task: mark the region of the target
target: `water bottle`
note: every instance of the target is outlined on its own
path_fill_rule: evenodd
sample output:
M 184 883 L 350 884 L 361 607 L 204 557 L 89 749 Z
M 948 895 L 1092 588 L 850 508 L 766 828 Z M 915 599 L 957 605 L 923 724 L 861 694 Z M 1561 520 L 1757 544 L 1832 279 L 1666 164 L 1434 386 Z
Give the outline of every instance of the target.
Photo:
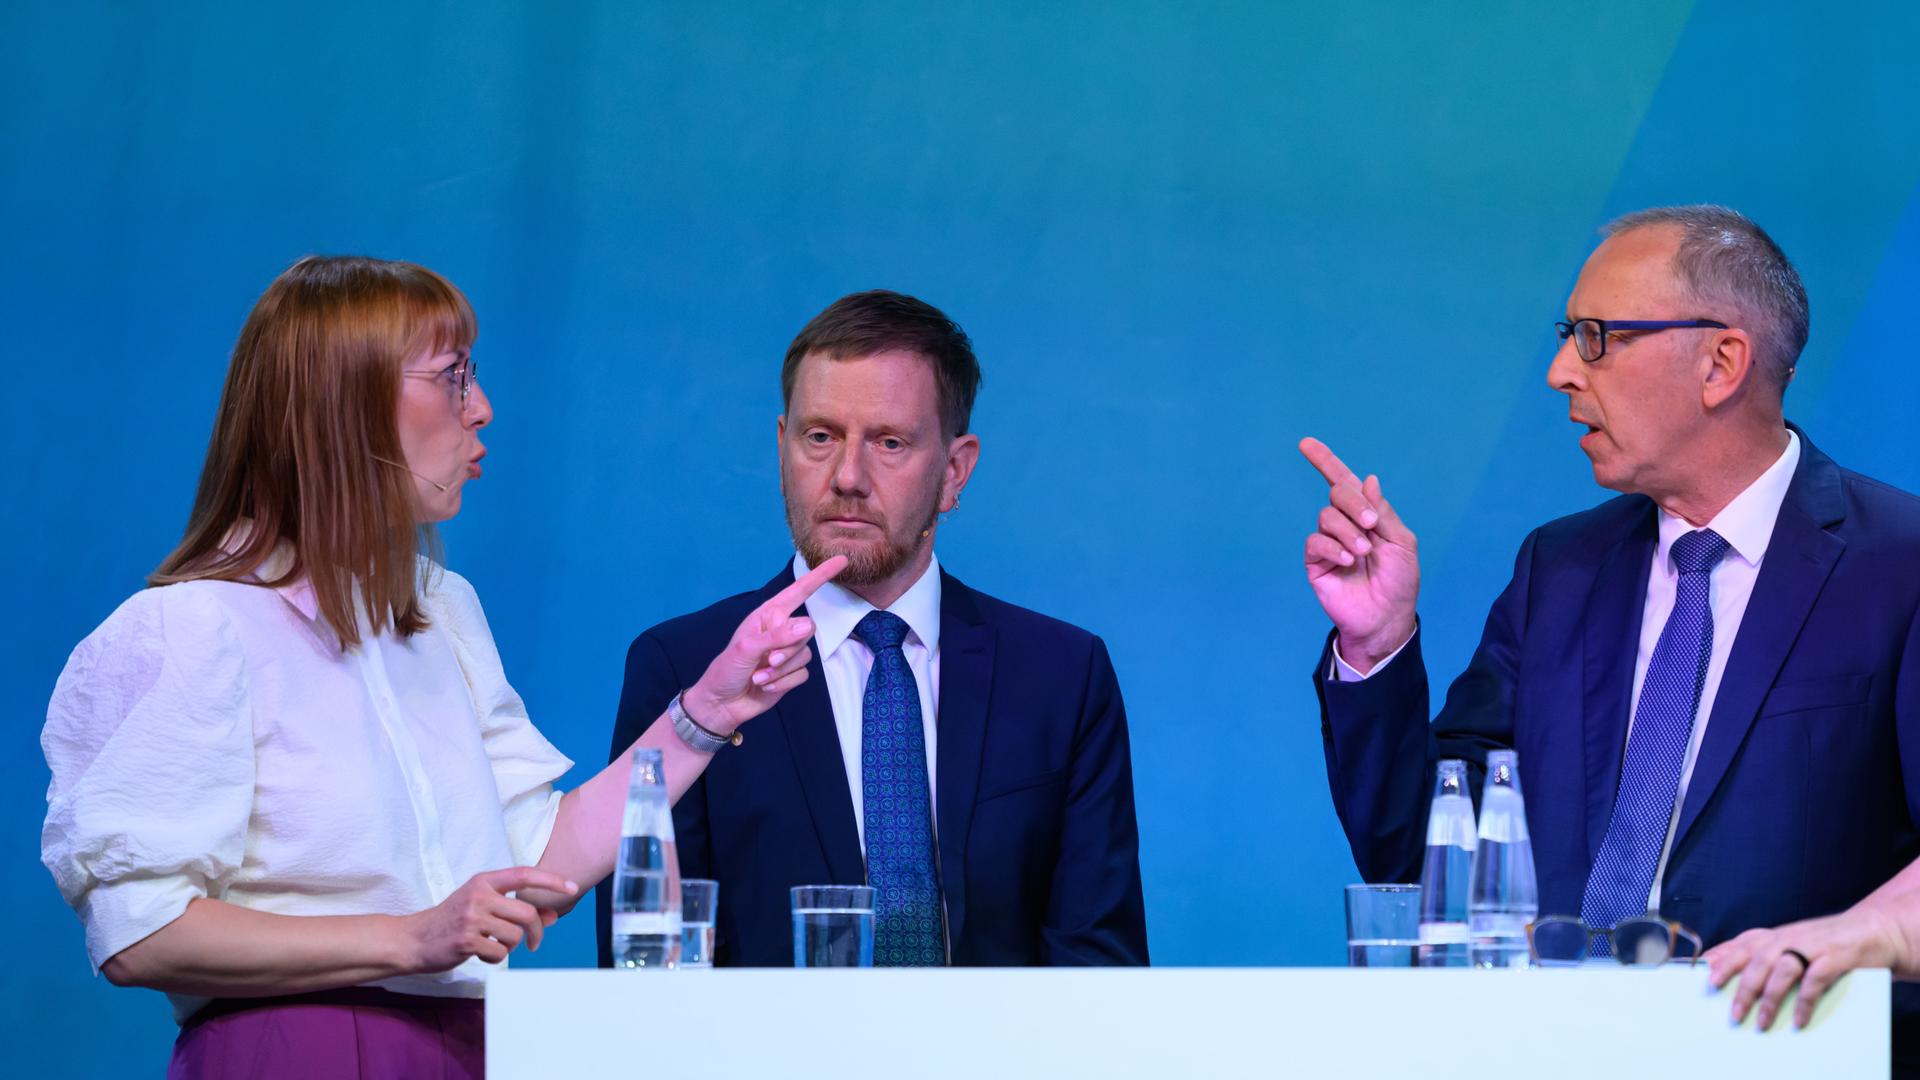
M 1418 959 L 1421 967 L 1464 967 L 1469 965 L 1468 891 L 1477 844 L 1474 811 L 1467 788 L 1466 762 L 1458 760 L 1439 761 L 1427 829 L 1426 853 L 1423 865 Z
M 636 747 L 622 826 L 619 855 L 614 869 L 611 922 L 611 949 L 615 968 L 666 970 L 677 966 L 681 947 L 681 895 L 673 825 L 660 750 Z
M 1538 892 L 1528 829 L 1517 766 L 1517 755 L 1512 751 L 1489 752 L 1478 825 L 1478 841 L 1472 862 L 1472 877 L 1469 901 L 1469 955 L 1475 968 L 1527 967 L 1531 966 L 1525 928 L 1538 914 Z

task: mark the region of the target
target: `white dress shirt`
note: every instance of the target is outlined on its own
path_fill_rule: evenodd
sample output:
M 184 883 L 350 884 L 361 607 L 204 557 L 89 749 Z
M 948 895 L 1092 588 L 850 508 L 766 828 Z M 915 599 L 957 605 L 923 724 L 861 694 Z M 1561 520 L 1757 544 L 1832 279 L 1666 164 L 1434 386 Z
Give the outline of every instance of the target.
M 1778 460 L 1704 526 L 1726 539 L 1730 549 L 1711 575 L 1710 596 L 1714 632 L 1708 669 L 1696 712 L 1667 831 L 1649 896 L 1649 910 L 1657 911 L 1667 861 L 1677 823 L 1725 668 L 1801 452 L 1798 436 L 1789 429 L 1789 444 Z M 1675 603 L 1678 577 L 1669 553 L 1674 541 L 1698 527 L 1662 509 L 1658 513 L 1658 544 L 1649 577 L 1637 652 L 1632 699 L 1635 713 L 1651 657 Z
M 1678 578 L 1669 553 L 1675 539 L 1698 528 L 1711 528 L 1730 545 L 1724 560 L 1712 571 L 1710 593 L 1714 632 L 1708 669 L 1693 723 L 1665 840 L 1649 895 L 1649 910 L 1657 910 L 1672 840 L 1722 676 L 1802 450 L 1797 435 L 1789 430 L 1788 445 L 1778 459 L 1706 525 L 1697 527 L 1663 509 L 1658 510 L 1658 543 L 1649 576 L 1636 657 L 1628 733 L 1652 655 L 1675 602 Z M 1379 671 L 1399 655 L 1399 649 L 1364 676 L 1339 657 L 1337 640 L 1334 647 L 1334 680 L 1359 681 Z
M 873 662 L 873 652 L 852 634 L 856 626 L 875 606 L 841 586 L 828 581 L 806 602 L 806 612 L 815 625 L 814 647 L 820 654 L 863 852 L 865 847 L 862 765 L 863 701 Z M 887 609 L 905 622 L 909 630 L 901 648 L 918 686 L 931 806 L 936 772 L 941 590 L 940 567 L 936 556 L 921 577 Z M 792 566 L 797 579 L 811 569 L 797 552 Z
M 572 765 L 533 726 L 505 676 L 481 606 L 465 579 L 428 563 L 421 589 L 430 628 L 409 638 L 363 632 L 361 646 L 342 652 L 304 578 L 276 589 L 240 582 L 198 581 L 145 590 L 131 597 L 75 649 L 55 688 L 41 742 L 52 773 L 41 858 L 84 924 L 94 968 L 178 918 L 193 898 L 210 897 L 250 909 L 288 915 L 407 914 L 435 906 L 477 873 L 538 862 L 556 819 L 560 796 L 551 783 Z M 375 984 L 404 993 L 479 998 L 491 966 L 473 958 L 449 972 L 387 979 Z M 178 1019 L 191 1015 L 206 999 L 170 994 Z

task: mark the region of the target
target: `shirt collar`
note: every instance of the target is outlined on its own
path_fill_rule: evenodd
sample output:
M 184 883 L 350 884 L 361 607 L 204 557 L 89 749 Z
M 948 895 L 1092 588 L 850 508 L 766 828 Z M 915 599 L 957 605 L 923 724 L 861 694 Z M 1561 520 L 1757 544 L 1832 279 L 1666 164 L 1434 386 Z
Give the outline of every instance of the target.
M 875 608 L 872 604 L 834 582 L 829 581 L 820 587 L 805 604 L 808 617 L 814 621 L 817 650 L 822 660 L 834 654 L 851 635 L 861 619 Z M 937 650 L 940 630 L 941 574 L 937 556 L 933 556 L 920 578 L 887 609 L 905 621 L 910 632 L 909 639 L 916 639 L 931 653 Z M 793 560 L 793 571 L 797 580 L 811 568 L 797 551 Z
M 317 599 L 308 576 L 304 573 L 271 588 L 310 622 L 319 619 Z M 296 553 L 291 544 L 281 539 L 270 554 L 251 574 L 253 580 L 263 584 L 283 577 L 296 559 Z M 254 525 L 250 518 L 242 518 L 231 527 L 222 541 L 222 549 L 230 553 L 236 552 L 243 546 Z
M 1731 554 L 1753 567 L 1759 564 L 1770 542 L 1776 520 L 1789 488 L 1801 454 L 1801 443 L 1796 433 L 1788 428 L 1789 442 L 1779 459 L 1705 525 L 1727 541 Z M 1664 570 L 1670 570 L 1669 552 L 1673 542 L 1696 528 L 1683 518 L 1661 509 L 1658 514 L 1659 536 L 1656 564 Z

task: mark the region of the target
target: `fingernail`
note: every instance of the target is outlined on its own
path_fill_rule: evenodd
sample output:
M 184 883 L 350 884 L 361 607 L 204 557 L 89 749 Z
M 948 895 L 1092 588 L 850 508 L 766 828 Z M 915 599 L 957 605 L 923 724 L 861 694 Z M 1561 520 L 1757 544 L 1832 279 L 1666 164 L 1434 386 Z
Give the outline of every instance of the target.
M 1360 553 L 1364 555 L 1370 552 L 1372 545 L 1369 541 L 1364 538 L 1360 538 L 1357 543 Z
M 808 633 L 812 632 L 813 626 L 809 619 L 802 617 L 795 620 L 795 627 L 799 632 Z
M 785 658 L 785 654 L 781 651 L 775 650 L 769 657 L 769 665 L 777 665 L 783 662 Z
M 1339 554 L 1339 558 L 1342 565 L 1352 565 L 1353 561 L 1353 555 L 1343 550 Z
M 1376 514 L 1372 511 L 1366 511 L 1362 513 L 1361 522 L 1365 527 L 1371 528 L 1377 523 L 1378 519 Z
M 750 680 L 756 685 L 761 685 L 768 681 L 771 673 L 763 670 L 755 673 Z

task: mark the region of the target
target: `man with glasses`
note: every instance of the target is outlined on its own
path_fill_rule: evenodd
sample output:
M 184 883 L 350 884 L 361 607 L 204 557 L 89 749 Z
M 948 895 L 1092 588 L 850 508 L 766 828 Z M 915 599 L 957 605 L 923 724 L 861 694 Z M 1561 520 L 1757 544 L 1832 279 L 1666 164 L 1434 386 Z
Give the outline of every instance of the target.
M 1547 381 L 1565 396 L 1597 482 L 1623 496 L 1537 528 L 1522 544 L 1511 583 L 1493 605 L 1479 647 L 1432 724 L 1416 616 L 1419 570 L 1415 539 L 1372 477 L 1358 478 L 1323 444 L 1308 438 L 1301 449 L 1330 483 L 1330 498 L 1305 546 L 1306 577 L 1335 626 L 1315 671 L 1333 797 L 1360 870 L 1369 881 L 1416 880 L 1423 851 L 1428 788 L 1436 760 L 1460 756 L 1477 767 L 1491 748 L 1519 750 L 1542 907 L 1600 930 L 1654 912 L 1694 928 L 1710 947 L 1745 930 L 1838 911 L 1862 898 L 1920 852 L 1920 499 L 1839 467 L 1783 416 L 1783 397 L 1808 334 L 1807 300 L 1796 270 L 1763 230 L 1730 209 L 1692 206 L 1640 211 L 1610 223 L 1572 291 Z M 1593 952 L 1609 952 L 1610 938 L 1595 935 Z

